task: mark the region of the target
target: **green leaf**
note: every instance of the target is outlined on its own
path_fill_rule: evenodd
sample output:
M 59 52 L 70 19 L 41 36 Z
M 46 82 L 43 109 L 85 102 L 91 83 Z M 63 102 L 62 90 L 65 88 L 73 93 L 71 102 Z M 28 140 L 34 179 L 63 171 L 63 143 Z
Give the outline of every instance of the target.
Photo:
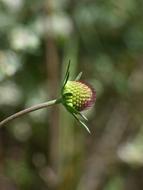
M 63 85 L 62 88 L 62 92 L 69 78 L 70 72 L 69 73 L 70 65 L 70 59 L 69 61 L 66 72 L 64 79 Z
M 80 80 L 81 76 L 82 76 L 82 72 L 80 72 L 75 79 L 76 81 Z
M 75 113 L 72 113 L 72 114 L 77 121 L 82 125 L 80 126 L 83 126 L 88 132 L 88 133 L 92 134 L 91 133 L 89 129 L 86 124 L 79 119 Z

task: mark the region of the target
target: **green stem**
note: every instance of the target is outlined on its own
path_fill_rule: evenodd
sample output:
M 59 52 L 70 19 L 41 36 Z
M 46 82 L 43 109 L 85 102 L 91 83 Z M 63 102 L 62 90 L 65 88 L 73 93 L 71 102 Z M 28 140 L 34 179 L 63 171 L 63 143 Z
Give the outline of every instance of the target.
M 61 98 L 53 100 L 47 102 L 41 103 L 31 107 L 18 112 L 8 117 L 2 121 L 0 123 L 0 127 L 4 126 L 4 125 L 13 120 L 28 113 L 41 109 L 46 108 L 49 106 L 50 106 L 61 103 Z

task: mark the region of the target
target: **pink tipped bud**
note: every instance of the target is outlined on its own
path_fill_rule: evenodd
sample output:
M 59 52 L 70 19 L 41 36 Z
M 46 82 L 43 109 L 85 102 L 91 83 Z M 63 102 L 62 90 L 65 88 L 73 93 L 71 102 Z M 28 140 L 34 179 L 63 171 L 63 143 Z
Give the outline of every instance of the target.
M 68 81 L 65 86 L 63 92 L 63 97 L 65 106 L 71 107 L 78 111 L 82 111 L 86 109 L 87 109 L 93 105 L 96 99 L 96 94 L 93 88 L 89 85 L 83 82 L 79 81 Z

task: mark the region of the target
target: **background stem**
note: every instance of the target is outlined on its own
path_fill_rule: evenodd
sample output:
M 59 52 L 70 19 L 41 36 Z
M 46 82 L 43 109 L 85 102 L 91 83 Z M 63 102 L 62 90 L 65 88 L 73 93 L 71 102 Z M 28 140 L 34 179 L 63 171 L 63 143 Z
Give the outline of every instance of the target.
M 31 107 L 18 112 L 8 117 L 2 121 L 0 123 L 0 127 L 4 126 L 5 124 L 15 119 L 16 118 L 17 118 L 26 114 L 40 109 L 47 108 L 49 106 L 51 106 L 57 104 L 61 102 L 61 99 L 54 99 L 56 100 L 52 100 L 47 102 L 41 103 Z

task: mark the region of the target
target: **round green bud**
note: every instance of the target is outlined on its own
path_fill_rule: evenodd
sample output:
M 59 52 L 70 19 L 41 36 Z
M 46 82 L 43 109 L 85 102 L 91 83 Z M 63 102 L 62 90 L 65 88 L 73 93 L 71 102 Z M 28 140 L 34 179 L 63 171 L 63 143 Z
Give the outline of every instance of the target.
M 66 85 L 64 87 L 62 96 L 64 105 L 67 107 L 75 109 L 77 111 L 82 111 L 86 109 L 87 109 L 93 105 L 96 99 L 96 94 L 93 88 L 89 85 L 81 81 L 67 81 Z

